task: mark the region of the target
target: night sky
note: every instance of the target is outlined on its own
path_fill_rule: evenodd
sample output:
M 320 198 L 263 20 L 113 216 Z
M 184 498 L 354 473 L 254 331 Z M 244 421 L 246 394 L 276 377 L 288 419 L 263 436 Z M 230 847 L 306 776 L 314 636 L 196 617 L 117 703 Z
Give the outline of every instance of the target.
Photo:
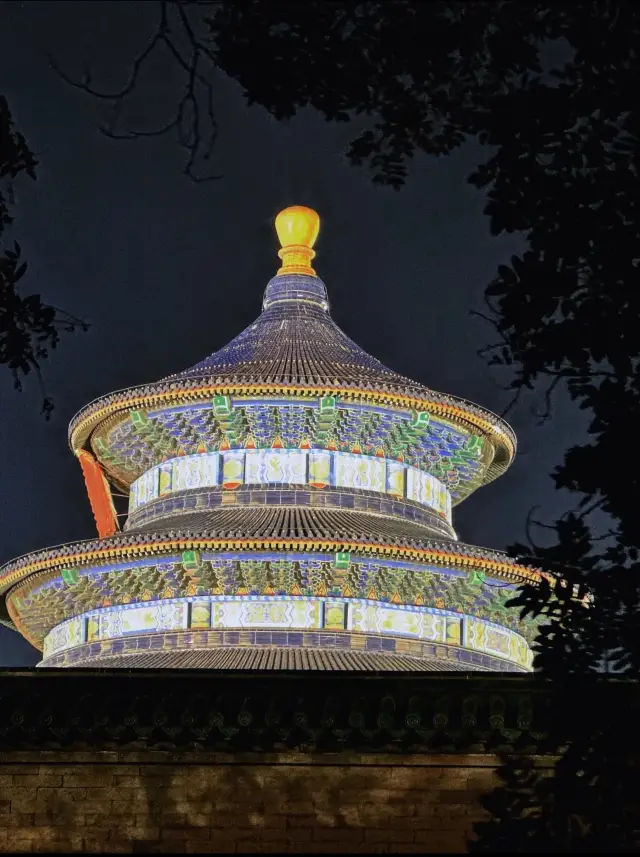
M 144 43 L 156 5 L 151 2 L 0 2 L 0 91 L 6 94 L 17 125 L 40 160 L 37 183 L 24 179 L 18 186 L 12 237 L 20 242 L 29 265 L 24 288 L 91 321 L 90 333 L 67 336 L 44 369 L 47 389 L 57 408 L 50 423 L 39 416 L 40 394 L 35 378 L 18 394 L 6 369 L 0 375 L 1 515 L 0 563 L 39 548 L 96 535 L 80 470 L 67 445 L 67 424 L 79 408 L 104 393 L 157 379 L 187 367 L 224 345 L 259 314 L 263 289 L 279 265 L 273 219 L 281 208 L 294 203 L 315 207 L 322 220 L 315 267 L 327 285 L 334 319 L 358 344 L 392 368 L 437 390 L 460 396 L 500 413 L 509 401 L 508 376 L 488 367 L 476 350 L 492 340 L 492 328 L 469 312 L 483 307 L 483 291 L 499 264 L 523 246 L 514 236 L 490 237 L 482 193 L 468 185 L 465 178 L 488 153 L 471 144 L 448 158 L 416 158 L 407 187 L 399 193 L 373 186 L 364 170 L 350 166 L 341 153 L 354 131 L 347 125 L 329 125 L 309 110 L 287 124 L 276 123 L 260 107 L 248 108 L 237 85 L 220 75 L 215 82 L 220 139 L 214 155 L 219 181 L 196 185 L 182 175 L 182 153 L 173 139 L 118 142 L 100 135 L 96 102 L 65 84 L 48 66 L 48 53 L 76 72 L 86 57 L 96 61 L 96 83 L 117 85 L 126 79 L 128 58 Z M 549 474 L 567 447 L 583 437 L 585 422 L 569 401 L 558 401 L 552 421 L 539 428 L 533 409 L 542 405 L 540 396 L 526 399 L 508 417 L 520 440 L 517 460 L 504 477 L 476 493 L 454 512 L 454 523 L 462 541 L 501 549 L 524 536 L 526 514 L 534 504 L 548 521 L 566 508 L 568 497 L 555 490 Z M 161 118 L 172 111 L 179 81 L 169 63 L 157 61 L 144 79 L 134 111 Z M 34 664 L 39 655 L 15 633 L 1 629 L 0 665 Z

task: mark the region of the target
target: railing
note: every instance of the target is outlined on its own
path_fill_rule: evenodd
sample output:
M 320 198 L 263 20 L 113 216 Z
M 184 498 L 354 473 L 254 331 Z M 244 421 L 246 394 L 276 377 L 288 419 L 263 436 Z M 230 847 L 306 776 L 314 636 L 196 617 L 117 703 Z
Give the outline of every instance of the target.
M 353 674 L 285 672 L 277 673 L 225 673 L 208 671 L 6 670 L 0 673 L 0 749 L 108 748 L 186 748 L 321 751 L 354 750 L 365 752 L 451 753 L 554 752 L 546 735 L 552 723 L 551 684 L 535 677 L 494 674 Z M 576 684 L 576 694 L 583 694 L 585 707 L 602 706 L 611 710 L 628 703 L 628 693 L 638 693 L 635 683 L 610 680 Z

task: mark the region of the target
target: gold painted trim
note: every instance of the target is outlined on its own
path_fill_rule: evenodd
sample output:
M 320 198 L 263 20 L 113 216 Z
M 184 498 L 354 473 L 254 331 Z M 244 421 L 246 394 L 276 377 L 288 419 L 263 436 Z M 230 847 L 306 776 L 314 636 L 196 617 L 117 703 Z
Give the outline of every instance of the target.
M 252 395 L 292 397 L 296 395 L 339 396 L 345 401 L 356 402 L 368 402 L 399 407 L 404 410 L 426 412 L 448 420 L 469 430 L 478 430 L 484 434 L 502 455 L 499 462 L 494 461 L 492 466 L 502 472 L 510 465 L 515 453 L 515 444 L 506 432 L 499 427 L 461 407 L 428 401 L 418 398 L 389 392 L 357 390 L 346 388 L 313 387 L 268 384 L 240 385 L 229 384 L 153 393 L 142 395 L 132 395 L 110 404 L 83 418 L 81 412 L 76 423 L 70 427 L 70 446 L 75 453 L 84 446 L 92 433 L 104 421 L 109 419 L 110 423 L 119 412 L 142 408 L 152 410 L 160 406 L 170 407 L 211 398 L 215 395 L 243 396 Z
M 208 551 L 273 550 L 312 552 L 317 551 L 332 553 L 347 552 L 420 562 L 447 565 L 463 570 L 472 568 L 488 570 L 513 582 L 538 582 L 541 578 L 541 572 L 522 566 L 443 551 L 402 547 L 384 544 L 337 541 L 326 539 L 293 539 L 277 538 L 223 539 L 192 538 L 142 544 L 108 547 L 91 551 L 83 551 L 58 557 L 31 562 L 0 579 L 0 585 L 4 590 L 34 573 L 76 565 L 87 565 L 95 561 L 121 560 L 129 557 L 152 556 L 188 550 Z

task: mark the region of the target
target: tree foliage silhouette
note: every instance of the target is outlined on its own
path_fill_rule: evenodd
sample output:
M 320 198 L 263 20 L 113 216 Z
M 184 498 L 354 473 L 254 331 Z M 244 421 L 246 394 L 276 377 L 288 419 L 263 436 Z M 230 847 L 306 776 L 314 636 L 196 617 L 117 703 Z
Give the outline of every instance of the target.
M 602 669 L 636 678 L 640 675 L 639 611 L 640 577 L 636 512 L 640 498 L 640 466 L 632 455 L 640 429 L 640 299 L 638 290 L 640 167 L 640 7 L 627 1 L 565 5 L 501 3 L 370 3 L 316 4 L 313 10 L 275 4 L 221 5 L 211 21 L 219 65 L 244 86 L 248 97 L 282 118 L 309 104 L 334 121 L 364 114 L 371 122 L 351 143 L 346 156 L 369 167 L 375 181 L 398 188 L 406 181 L 408 160 L 417 152 L 445 155 L 472 136 L 491 147 L 487 160 L 468 179 L 487 192 L 491 233 L 518 232 L 527 239 L 527 251 L 500 267 L 486 291 L 487 315 L 497 334 L 490 362 L 511 368 L 514 396 L 542 381 L 547 402 L 560 385 L 591 417 L 591 443 L 571 448 L 554 474 L 556 486 L 574 492 L 577 505 L 552 526 L 554 538 L 545 546 L 515 544 L 511 551 L 551 570 L 552 582 L 525 588 L 514 602 L 523 612 L 547 618 L 536 644 L 536 669 L 556 680 L 557 734 L 549 738 L 563 749 L 553 779 L 544 781 L 514 758 L 504 768 L 504 788 L 487 800 L 495 821 L 478 827 L 477 851 L 637 851 L 640 843 L 632 777 L 640 752 L 636 729 L 626 716 L 613 729 L 604 712 L 585 712 L 577 706 L 576 684 L 567 677 L 596 677 Z M 567 58 L 557 70 L 546 66 L 543 57 L 553 42 Z M 598 509 L 612 524 L 604 537 L 595 535 L 590 522 Z
M 0 249 L 0 363 L 6 366 L 13 374 L 15 388 L 21 389 L 22 378 L 32 372 L 36 373 L 42 389 L 42 411 L 48 418 L 53 408 L 53 401 L 45 392 L 41 375 L 41 363 L 59 343 L 61 331 L 73 331 L 78 327 L 87 328 L 85 323 L 54 307 L 43 302 L 39 294 L 20 295 L 21 282 L 27 270 L 27 263 L 23 261 L 19 244 Z M 23 174 L 35 180 L 37 161 L 20 132 L 16 130 L 6 97 L 0 96 L 0 239 L 6 227 L 13 223 L 14 181 Z
M 518 233 L 527 241 L 525 253 L 504 261 L 486 290 L 487 318 L 498 340 L 488 347 L 490 363 L 510 370 L 514 404 L 522 391 L 541 387 L 547 404 L 542 419 L 550 418 L 553 393 L 562 387 L 591 417 L 591 442 L 571 447 L 553 475 L 556 486 L 572 492 L 576 504 L 559 521 L 546 525 L 546 545 L 513 545 L 511 551 L 549 569 L 552 579 L 538 588 L 525 587 L 514 602 L 524 613 L 546 617 L 536 645 L 536 668 L 553 679 L 559 712 L 555 745 L 564 747 L 553 778 L 545 783 L 516 759 L 504 766 L 504 787 L 487 801 L 494 819 L 478 829 L 477 851 L 638 851 L 640 840 L 630 776 L 640 754 L 637 731 L 626 714 L 579 710 L 579 680 L 602 680 L 603 671 L 633 678 L 640 676 L 638 507 L 640 503 L 640 464 L 634 452 L 640 432 L 640 291 L 637 284 L 640 262 L 640 6 L 632 0 L 607 0 L 578 4 L 494 2 L 328 2 L 321 0 L 299 2 L 171 2 L 164 0 L 160 32 L 171 14 L 182 30 L 179 64 L 185 73 L 187 106 L 175 115 L 190 118 L 188 126 L 174 125 L 188 151 L 187 170 L 191 169 L 204 133 L 193 83 L 220 69 L 241 85 L 246 98 L 282 120 L 309 106 L 321 112 L 328 121 L 359 121 L 346 158 L 368 170 L 374 182 L 399 189 L 408 179 L 411 160 L 418 152 L 442 157 L 472 138 L 487 146 L 487 158 L 468 179 L 486 194 L 491 234 Z M 593 523 L 596 512 L 610 522 L 598 535 Z M 145 57 L 144 49 L 134 63 L 131 86 Z M 77 83 L 92 91 L 90 78 Z

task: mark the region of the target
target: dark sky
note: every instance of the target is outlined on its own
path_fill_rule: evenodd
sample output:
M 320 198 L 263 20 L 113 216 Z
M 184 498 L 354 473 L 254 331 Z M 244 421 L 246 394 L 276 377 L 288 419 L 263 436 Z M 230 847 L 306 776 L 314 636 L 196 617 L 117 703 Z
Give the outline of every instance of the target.
M 0 2 L 0 92 L 6 93 L 17 124 L 40 159 L 38 181 L 19 184 L 13 232 L 30 264 L 24 287 L 42 294 L 45 300 L 90 319 L 91 332 L 67 337 L 44 369 L 48 391 L 55 399 L 57 411 L 49 424 L 39 416 L 40 394 L 34 379 L 22 394 L 14 393 L 8 373 L 0 374 L 1 515 L 0 563 L 32 550 L 95 535 L 79 466 L 67 446 L 67 423 L 78 409 L 103 393 L 156 379 L 190 365 L 224 345 L 259 313 L 263 289 L 279 265 L 272 219 L 282 207 L 294 203 L 316 207 L 322 219 L 316 268 L 328 287 L 334 319 L 357 343 L 391 367 L 437 390 L 463 396 L 500 414 L 510 398 L 501 388 L 509 379 L 488 368 L 476 350 L 492 340 L 492 329 L 469 311 L 483 308 L 483 290 L 501 262 L 522 246 L 514 237 L 492 238 L 483 211 L 484 195 L 467 184 L 466 177 L 487 153 L 471 144 L 447 159 L 416 158 L 407 187 L 399 193 L 373 186 L 362 169 L 349 166 L 341 153 L 353 130 L 346 125 L 329 125 L 309 110 L 287 124 L 276 123 L 261 108 L 247 108 L 237 85 L 220 75 L 215 82 L 220 139 L 214 155 L 221 180 L 196 186 L 182 175 L 182 153 L 172 139 L 120 143 L 100 135 L 95 101 L 62 82 L 47 65 L 48 53 L 75 70 L 86 57 L 96 61 L 96 83 L 123 82 L 128 59 L 147 36 L 155 2 Z M 519 438 L 519 454 L 507 475 L 476 493 L 454 512 L 454 522 L 462 541 L 498 548 L 523 537 L 527 511 L 536 504 L 547 521 L 566 508 L 568 498 L 555 490 L 549 474 L 568 446 L 584 437 L 584 421 L 569 401 L 559 401 L 552 422 L 538 428 L 532 396 L 508 416 Z M 144 79 L 141 99 L 153 115 L 168 115 L 178 83 L 170 64 L 158 60 Z M 3 628 L 0 632 L 0 665 L 35 664 L 38 654 L 15 634 Z

